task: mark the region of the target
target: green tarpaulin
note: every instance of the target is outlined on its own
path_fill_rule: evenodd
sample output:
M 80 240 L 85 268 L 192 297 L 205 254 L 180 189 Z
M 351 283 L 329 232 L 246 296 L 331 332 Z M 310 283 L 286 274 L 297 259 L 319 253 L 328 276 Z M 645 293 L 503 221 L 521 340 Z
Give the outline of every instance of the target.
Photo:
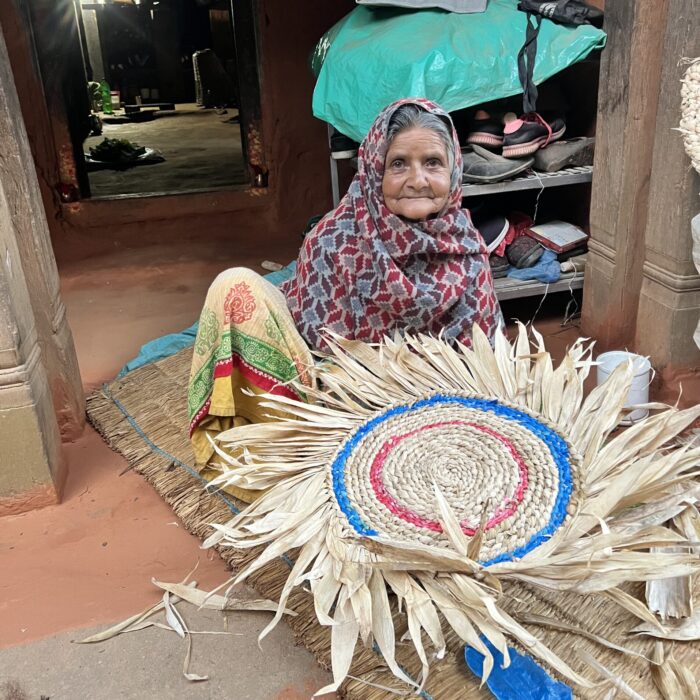
M 451 111 L 522 93 L 517 67 L 517 54 L 525 40 L 526 14 L 516 9 L 517 0 L 490 0 L 487 11 L 474 14 L 459 14 L 438 10 L 422 10 L 418 11 L 359 6 L 328 31 L 320 41 L 312 58 L 312 67 L 318 78 L 313 97 L 313 112 L 315 116 L 333 125 L 341 132 L 360 142 L 380 110 L 392 101 L 404 97 L 427 97 Z M 605 32 L 590 25 L 565 27 L 543 19 L 539 36 L 533 82 L 538 84 L 605 45 Z

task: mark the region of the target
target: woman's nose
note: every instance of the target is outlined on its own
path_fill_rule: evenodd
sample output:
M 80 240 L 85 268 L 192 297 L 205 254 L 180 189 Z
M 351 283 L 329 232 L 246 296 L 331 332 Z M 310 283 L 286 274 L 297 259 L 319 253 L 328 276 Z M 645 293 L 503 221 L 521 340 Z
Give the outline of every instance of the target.
M 423 167 L 419 166 L 412 166 L 409 171 L 408 184 L 415 188 L 420 188 L 424 187 L 427 183 L 427 176 L 425 171 Z

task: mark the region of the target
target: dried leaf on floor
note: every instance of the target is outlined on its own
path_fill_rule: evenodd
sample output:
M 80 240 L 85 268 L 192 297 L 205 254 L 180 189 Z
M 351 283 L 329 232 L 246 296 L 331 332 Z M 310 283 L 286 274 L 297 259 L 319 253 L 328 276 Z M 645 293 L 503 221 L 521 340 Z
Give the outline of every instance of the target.
M 658 639 L 664 639 L 682 641 L 687 641 L 700 640 L 700 611 L 696 611 L 692 617 L 681 620 L 677 622 L 668 622 L 660 627 L 648 624 L 642 624 L 631 630 L 632 634 L 644 635 L 654 637 Z
M 664 658 L 664 652 L 662 642 L 657 642 L 655 646 L 654 661 L 651 666 L 651 672 L 654 683 L 665 700 L 700 700 L 700 690 L 697 679 L 693 678 L 692 672 L 670 656 Z

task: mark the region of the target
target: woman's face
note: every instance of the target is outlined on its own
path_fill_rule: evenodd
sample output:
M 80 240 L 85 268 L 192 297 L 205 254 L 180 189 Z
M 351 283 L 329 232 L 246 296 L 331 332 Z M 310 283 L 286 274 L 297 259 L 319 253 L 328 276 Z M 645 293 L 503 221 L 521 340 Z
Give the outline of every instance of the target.
M 450 193 L 451 176 L 447 151 L 444 142 L 436 132 L 427 128 L 413 128 L 399 132 L 392 141 L 386 154 L 382 190 L 385 203 L 391 212 L 406 219 L 417 221 L 426 219 L 442 210 L 447 203 Z

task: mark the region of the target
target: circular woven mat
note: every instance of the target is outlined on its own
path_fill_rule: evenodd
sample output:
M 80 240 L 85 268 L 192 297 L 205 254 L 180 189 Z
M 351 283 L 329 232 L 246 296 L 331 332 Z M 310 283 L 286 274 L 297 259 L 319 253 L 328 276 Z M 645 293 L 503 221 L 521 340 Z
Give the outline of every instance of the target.
M 366 536 L 379 535 L 404 542 L 418 542 L 428 545 L 448 546 L 448 541 L 443 532 L 434 490 L 436 484 L 457 517 L 465 534 L 471 537 L 485 521 L 479 559 L 485 565 L 521 557 L 547 540 L 573 511 L 577 490 L 577 460 L 566 440 L 548 424 L 519 408 L 498 401 L 457 395 L 437 394 L 410 404 L 394 407 L 362 424 L 340 448 L 330 468 L 335 501 L 355 533 Z

